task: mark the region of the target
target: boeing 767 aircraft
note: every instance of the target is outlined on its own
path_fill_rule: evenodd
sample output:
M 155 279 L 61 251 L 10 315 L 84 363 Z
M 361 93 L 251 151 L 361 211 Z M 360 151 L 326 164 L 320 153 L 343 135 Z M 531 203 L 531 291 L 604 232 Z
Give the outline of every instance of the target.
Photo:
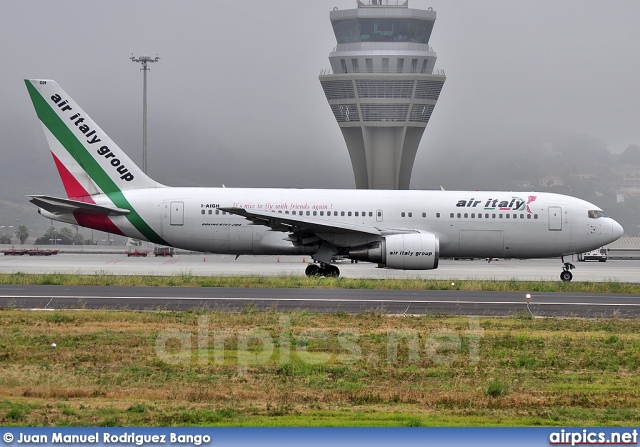
M 41 195 L 28 196 L 44 217 L 67 223 L 183 249 L 221 254 L 252 255 L 310 255 L 315 262 L 307 266 L 306 275 L 339 276 L 339 269 L 330 263 L 336 256 L 375 263 L 390 269 L 419 270 L 437 269 L 440 257 L 562 258 L 564 266 L 559 277 L 564 281 L 571 281 L 573 265 L 564 261 L 564 256 L 590 251 L 616 240 L 623 234 L 623 228 L 596 206 L 581 199 L 550 193 L 520 192 L 275 189 L 168 187 L 149 178 L 53 80 L 24 80 L 42 126 L 67 195 L 63 198 Z

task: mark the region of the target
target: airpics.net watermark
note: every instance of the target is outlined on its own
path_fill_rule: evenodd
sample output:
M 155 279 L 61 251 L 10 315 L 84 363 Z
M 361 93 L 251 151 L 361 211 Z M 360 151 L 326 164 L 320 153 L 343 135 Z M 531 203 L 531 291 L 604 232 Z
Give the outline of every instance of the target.
M 437 365 L 447 365 L 466 358 L 470 364 L 478 363 L 480 340 L 484 334 L 477 318 L 469 317 L 466 328 L 459 330 L 444 327 L 421 331 L 413 328 L 390 329 L 381 334 L 376 334 L 378 345 L 383 344 L 385 353 L 380 354 L 379 348 L 374 352 L 367 352 L 368 340 L 356 328 L 346 328 L 335 331 L 320 329 L 302 329 L 296 333 L 292 330 L 291 317 L 284 315 L 280 317 L 278 328 L 271 333 L 262 328 L 230 330 L 212 328 L 207 315 L 198 317 L 197 329 L 193 330 L 168 329 L 161 331 L 156 339 L 155 351 L 161 361 L 174 365 L 195 363 L 202 365 L 212 364 L 221 365 L 237 364 L 239 374 L 246 374 L 248 367 L 276 363 L 282 365 L 292 363 L 292 355 L 298 361 L 311 365 L 336 364 L 349 364 L 364 361 L 374 364 L 380 363 L 397 364 L 402 354 L 403 360 L 413 364 L 427 361 Z

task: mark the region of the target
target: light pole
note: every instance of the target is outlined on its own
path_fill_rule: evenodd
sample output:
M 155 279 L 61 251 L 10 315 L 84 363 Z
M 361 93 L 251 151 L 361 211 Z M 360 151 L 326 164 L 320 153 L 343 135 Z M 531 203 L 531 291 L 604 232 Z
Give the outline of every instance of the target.
M 141 71 L 143 71 L 143 164 L 142 168 L 144 173 L 147 174 L 147 71 L 149 71 L 147 64 L 157 62 L 161 59 L 157 55 L 155 58 L 145 55 L 138 57 L 132 56 L 129 58 L 134 62 L 141 63 L 142 65 Z

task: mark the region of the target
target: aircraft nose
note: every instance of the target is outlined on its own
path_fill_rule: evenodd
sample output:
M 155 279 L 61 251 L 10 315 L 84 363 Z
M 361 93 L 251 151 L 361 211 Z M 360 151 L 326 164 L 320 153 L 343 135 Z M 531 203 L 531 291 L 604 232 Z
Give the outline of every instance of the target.
M 619 238 L 623 235 L 624 231 L 623 227 L 616 221 L 612 219 L 612 234 L 613 240 L 617 240 Z

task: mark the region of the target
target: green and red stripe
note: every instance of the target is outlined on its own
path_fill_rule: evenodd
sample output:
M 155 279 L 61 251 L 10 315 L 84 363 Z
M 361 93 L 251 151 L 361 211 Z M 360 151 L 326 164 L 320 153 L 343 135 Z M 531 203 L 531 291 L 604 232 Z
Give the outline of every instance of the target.
M 29 80 L 25 80 L 28 91 L 40 120 L 62 145 L 73 158 L 88 174 L 102 192 L 119 208 L 127 209 L 131 212 L 125 216 L 134 227 L 146 238 L 150 241 L 158 244 L 167 245 L 166 241 L 151 228 L 124 196 L 121 190 L 100 165 L 92 155 L 57 114 Z M 62 163 L 59 159 L 55 158 L 67 195 L 71 190 L 74 195 L 79 193 L 85 197 L 89 194 L 68 169 L 64 169 L 64 173 L 59 170 Z M 107 231 L 122 234 L 121 231 L 113 231 L 117 228 L 108 217 L 104 217 L 112 224 L 113 228 Z M 91 218 L 83 218 L 88 224 L 91 220 L 93 226 L 96 215 Z M 103 225 L 108 226 L 107 222 L 102 222 Z M 74 198 L 83 197 L 76 195 Z M 84 225 L 79 220 L 79 224 Z

